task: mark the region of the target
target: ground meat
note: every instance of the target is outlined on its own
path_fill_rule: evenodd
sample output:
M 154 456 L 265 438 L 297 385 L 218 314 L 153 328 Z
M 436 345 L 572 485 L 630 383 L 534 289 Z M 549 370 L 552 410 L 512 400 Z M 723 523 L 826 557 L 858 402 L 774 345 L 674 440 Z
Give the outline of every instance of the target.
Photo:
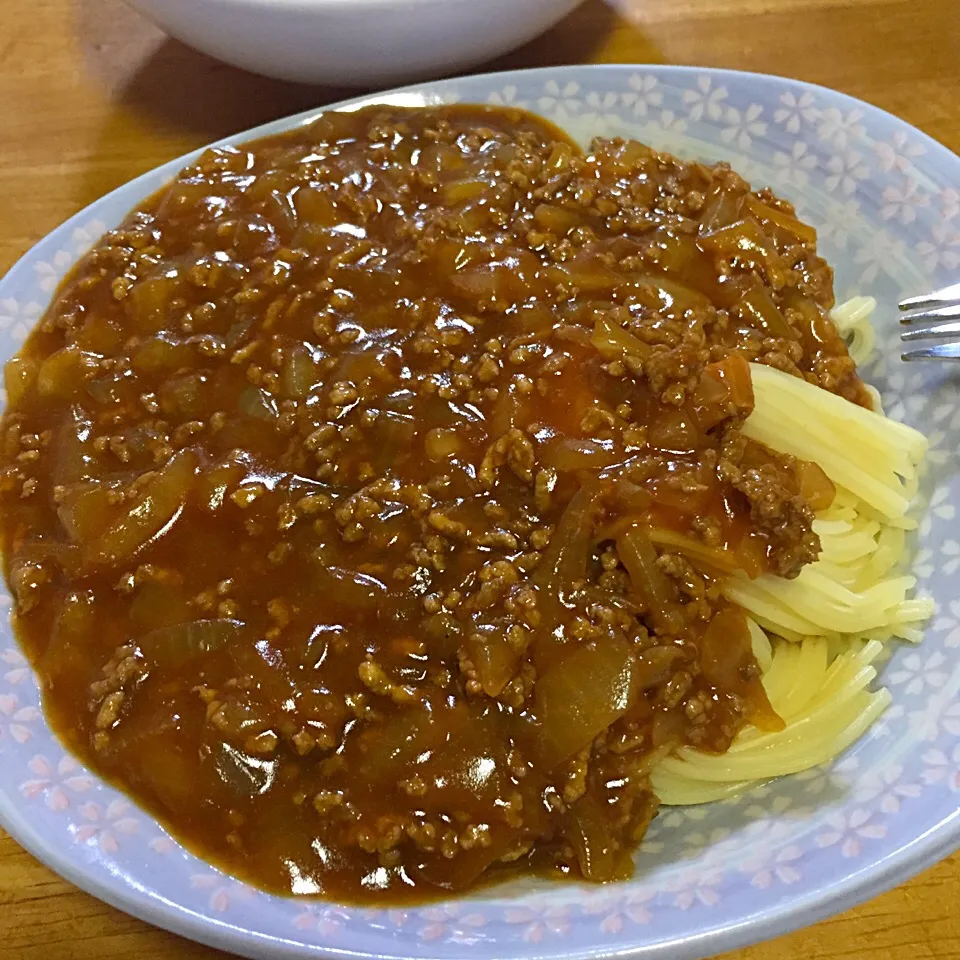
M 811 511 L 798 493 L 799 465 L 742 437 L 751 408 L 748 361 L 762 362 L 864 403 L 854 366 L 829 320 L 831 275 L 789 205 L 748 185 L 726 166 L 689 163 L 623 139 L 596 140 L 585 154 L 547 123 L 517 110 L 461 106 L 408 111 L 384 106 L 323 116 L 291 133 L 242 147 L 214 147 L 99 242 L 70 275 L 7 375 L 9 406 L 0 429 L 0 545 L 16 604 L 17 631 L 41 673 L 48 711 L 85 761 L 125 789 L 217 864 L 269 889 L 381 903 L 469 888 L 482 877 L 548 866 L 598 882 L 626 875 L 630 852 L 657 809 L 648 778 L 651 764 L 682 742 L 722 752 L 764 699 L 742 614 L 722 598 L 725 573 L 794 575 L 818 554 Z M 723 649 L 704 653 L 722 624 Z
M 773 572 L 782 577 L 795 578 L 805 564 L 815 561 L 820 552 L 820 540 L 812 528 L 813 512 L 804 500 L 784 487 L 782 475 L 770 465 L 744 471 L 734 485 L 749 500 L 751 517 L 759 529 L 770 532 L 772 548 L 771 557 L 775 565 Z

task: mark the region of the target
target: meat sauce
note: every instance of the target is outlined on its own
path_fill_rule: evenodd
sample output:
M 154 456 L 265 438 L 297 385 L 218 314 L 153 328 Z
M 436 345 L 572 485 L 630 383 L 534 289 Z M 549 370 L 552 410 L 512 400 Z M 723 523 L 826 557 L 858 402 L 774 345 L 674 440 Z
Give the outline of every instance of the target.
M 750 187 L 727 167 L 685 163 L 635 142 L 597 140 L 585 155 L 552 125 L 521 111 L 474 107 L 376 108 L 324 116 L 297 130 L 240 147 L 213 148 L 95 245 L 70 274 L 6 375 L 9 403 L 0 434 L 0 534 L 17 635 L 40 678 L 48 720 L 77 757 L 157 816 L 189 849 L 266 890 L 371 903 L 419 901 L 522 870 L 608 880 L 629 874 L 631 852 L 657 810 L 647 774 L 657 759 L 682 743 L 723 752 L 745 722 L 776 730 L 741 611 L 723 600 L 717 585 L 724 576 L 793 575 L 819 551 L 811 514 L 834 495 L 823 473 L 743 440 L 739 427 L 754 405 L 747 361 L 770 364 L 862 404 L 867 396 L 826 312 L 832 305 L 832 273 L 815 252 L 815 235 L 786 202 Z

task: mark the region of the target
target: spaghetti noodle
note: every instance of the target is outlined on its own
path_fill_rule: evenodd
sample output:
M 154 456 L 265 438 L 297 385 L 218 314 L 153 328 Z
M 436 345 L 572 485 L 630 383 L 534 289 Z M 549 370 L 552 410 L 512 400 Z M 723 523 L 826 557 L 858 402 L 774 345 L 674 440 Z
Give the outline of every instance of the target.
M 905 531 L 915 524 L 907 515 L 928 443 L 920 432 L 877 413 L 854 405 L 807 382 L 766 366 L 751 364 L 756 406 L 744 425 L 744 434 L 779 452 L 816 462 L 839 489 L 833 504 L 815 517 L 814 528 L 821 541 L 821 556 L 791 580 L 765 574 L 752 580 L 734 575 L 723 583 L 724 596 L 748 611 L 755 652 L 770 704 L 785 722 L 784 730 L 764 733 L 751 725 L 742 730 L 727 753 L 719 756 L 684 746 L 656 766 L 651 780 L 662 803 L 697 804 L 732 796 L 763 780 L 808 769 L 837 756 L 867 730 L 892 700 L 887 689 L 869 690 L 884 642 L 897 638 L 918 642 L 922 623 L 934 613 L 932 599 L 911 597 L 916 578 L 902 572 L 906 565 Z M 875 339 L 868 320 L 876 302 L 859 296 L 833 311 L 839 331 L 852 338 L 851 355 L 863 362 Z

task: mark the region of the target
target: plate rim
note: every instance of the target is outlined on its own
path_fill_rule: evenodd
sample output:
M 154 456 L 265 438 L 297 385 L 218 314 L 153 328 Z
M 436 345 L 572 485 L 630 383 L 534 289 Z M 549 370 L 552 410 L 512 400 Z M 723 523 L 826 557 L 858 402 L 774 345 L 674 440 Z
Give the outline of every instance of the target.
M 801 896 L 788 897 L 783 904 L 751 914 L 737 922 L 721 919 L 705 925 L 680 942 L 664 939 L 606 950 L 602 945 L 573 948 L 573 952 L 524 951 L 525 960 L 577 960 L 596 957 L 650 960 L 698 960 L 708 953 L 728 951 L 783 935 L 849 909 L 903 883 L 960 849 L 960 804 L 954 812 L 879 861 Z M 148 183 L 161 184 L 208 149 L 242 143 L 301 127 L 327 112 L 379 104 L 405 94 L 427 94 L 437 89 L 436 103 L 444 103 L 443 91 L 456 92 L 456 83 L 465 81 L 505 85 L 518 76 L 555 78 L 561 74 L 649 72 L 679 76 L 706 75 L 717 81 L 728 77 L 748 82 L 771 81 L 826 95 L 836 104 L 845 105 L 909 131 L 930 153 L 960 170 L 960 157 L 941 142 L 900 117 L 872 103 L 826 86 L 781 75 L 706 66 L 642 63 L 562 65 L 451 76 L 355 96 L 262 123 L 218 139 L 155 166 L 92 201 L 48 232 L 16 259 L 0 279 L 0 301 L 10 276 L 85 220 L 90 209 L 136 188 L 140 195 L 133 205 L 149 196 Z M 68 882 L 113 907 L 164 930 L 243 957 L 294 960 L 305 957 L 350 960 L 404 960 L 404 954 L 347 950 L 337 946 L 282 938 L 197 913 L 182 905 L 127 884 L 117 888 L 75 865 L 26 820 L 15 807 L 5 786 L 0 782 L 0 825 L 27 851 Z

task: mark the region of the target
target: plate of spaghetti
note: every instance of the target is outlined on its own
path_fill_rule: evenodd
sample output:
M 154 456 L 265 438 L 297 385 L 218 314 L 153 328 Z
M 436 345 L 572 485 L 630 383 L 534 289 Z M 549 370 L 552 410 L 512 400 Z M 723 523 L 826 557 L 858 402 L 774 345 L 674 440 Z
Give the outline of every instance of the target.
M 5 587 L 0 715 L 0 821 L 26 847 L 79 887 L 160 926 L 249 957 L 457 957 L 466 946 L 485 956 L 698 958 L 806 924 L 902 880 L 957 846 L 960 644 L 956 382 L 948 367 L 899 365 L 895 305 L 903 296 L 945 284 L 960 262 L 957 157 L 895 118 L 837 93 L 778 78 L 699 69 L 627 66 L 552 69 L 445 81 L 360 99 L 251 130 L 155 170 L 102 199 L 44 239 L 0 283 L 6 405 L 0 425 L 0 539 Z

